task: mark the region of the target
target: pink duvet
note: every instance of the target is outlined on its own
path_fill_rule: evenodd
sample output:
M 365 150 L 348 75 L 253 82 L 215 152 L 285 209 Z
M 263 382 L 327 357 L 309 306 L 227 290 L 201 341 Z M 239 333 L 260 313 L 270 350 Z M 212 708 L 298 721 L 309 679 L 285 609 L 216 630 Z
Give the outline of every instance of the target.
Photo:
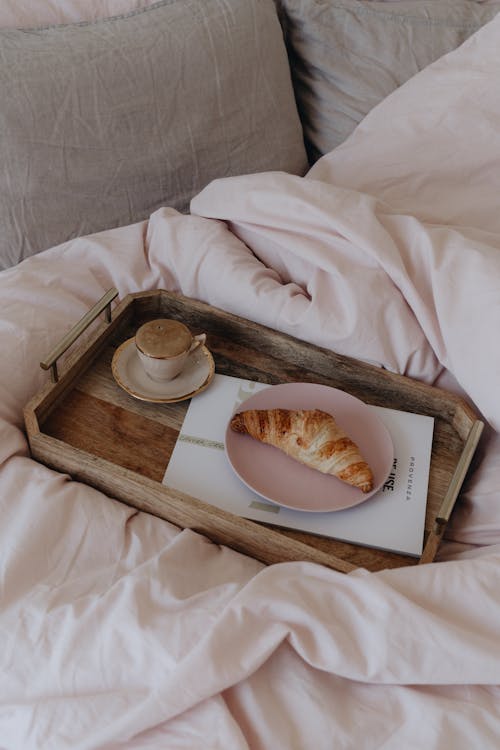
M 494 749 L 500 745 L 500 438 L 500 210 L 499 16 L 455 52 L 436 62 L 379 105 L 340 148 L 323 158 L 305 179 L 276 173 L 221 180 L 209 185 L 192 203 L 192 216 L 182 216 L 166 206 L 146 222 L 76 240 L 34 257 L 0 274 L 0 665 L 0 746 L 2 750 L 296 749 L 405 750 Z M 193 533 L 131 509 L 30 459 L 23 431 L 22 407 L 46 379 L 38 364 L 64 332 L 112 285 L 121 293 L 162 287 L 176 290 L 292 334 L 407 375 L 458 390 L 482 413 L 489 425 L 479 451 L 481 462 L 467 483 L 436 564 L 371 574 L 361 569 L 349 575 L 301 562 L 267 567 Z

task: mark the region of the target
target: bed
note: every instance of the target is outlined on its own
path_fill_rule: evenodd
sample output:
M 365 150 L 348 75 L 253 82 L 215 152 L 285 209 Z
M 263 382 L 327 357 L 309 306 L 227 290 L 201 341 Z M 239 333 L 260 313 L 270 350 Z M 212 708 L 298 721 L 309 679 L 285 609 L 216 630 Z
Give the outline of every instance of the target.
M 211 0 L 88 3 L 3 3 L 0 34 L 2 153 L 0 312 L 0 635 L 0 749 L 7 750 L 214 748 L 367 748 L 497 748 L 499 740 L 500 512 L 500 348 L 500 215 L 497 207 L 500 169 L 498 3 L 430 0 L 284 0 L 278 3 Z M 30 458 L 22 409 L 49 377 L 38 365 L 73 324 L 112 286 L 120 294 L 158 289 L 175 291 L 306 341 L 460 395 L 480 414 L 487 427 L 434 563 L 371 573 L 362 567 L 348 574 L 300 560 L 270 566 L 129 506 Z

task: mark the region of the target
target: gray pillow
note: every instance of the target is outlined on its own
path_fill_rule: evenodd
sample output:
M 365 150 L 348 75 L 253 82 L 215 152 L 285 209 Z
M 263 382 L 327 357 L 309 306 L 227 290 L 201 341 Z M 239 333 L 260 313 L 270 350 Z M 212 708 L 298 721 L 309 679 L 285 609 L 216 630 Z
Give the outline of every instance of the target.
M 394 90 L 422 69 L 461 44 L 474 32 L 496 15 L 500 9 L 500 3 L 484 6 L 468 0 L 404 0 L 388 3 L 369 0 L 276 0 L 284 29 L 292 67 L 295 92 L 311 163 L 340 144 L 371 109 Z
M 163 204 L 187 212 L 191 198 L 214 178 L 275 169 L 302 175 L 308 169 L 301 126 L 296 109 L 284 41 L 273 0 L 165 0 L 139 11 L 105 20 L 29 30 L 0 30 L 0 268 L 5 268 L 30 255 L 74 237 L 142 220 Z

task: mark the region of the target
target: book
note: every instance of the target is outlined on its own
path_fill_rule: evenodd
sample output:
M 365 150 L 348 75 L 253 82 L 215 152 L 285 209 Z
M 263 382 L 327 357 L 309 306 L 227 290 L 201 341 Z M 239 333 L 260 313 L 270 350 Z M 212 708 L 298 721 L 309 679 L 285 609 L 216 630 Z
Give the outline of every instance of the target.
M 191 400 L 163 479 L 163 483 L 238 516 L 287 528 L 295 529 L 347 542 L 414 556 L 422 554 L 434 421 L 432 417 L 371 405 L 390 432 L 394 448 L 394 458 L 392 468 L 383 486 L 365 502 L 347 509 L 330 512 L 311 512 L 288 509 L 265 499 L 250 489 L 235 473 L 225 453 L 224 438 L 227 425 L 235 408 L 247 398 L 269 385 L 216 373 L 211 387 Z

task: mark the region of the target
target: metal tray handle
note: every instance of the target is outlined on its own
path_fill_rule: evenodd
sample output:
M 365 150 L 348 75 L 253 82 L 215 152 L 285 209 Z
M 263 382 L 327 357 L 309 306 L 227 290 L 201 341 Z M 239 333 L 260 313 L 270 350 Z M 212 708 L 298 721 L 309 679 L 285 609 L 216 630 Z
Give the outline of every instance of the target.
M 448 490 L 444 498 L 436 518 L 436 523 L 441 526 L 447 524 L 449 520 L 456 500 L 460 491 L 473 457 L 483 430 L 484 424 L 481 420 L 476 420 L 472 426 L 460 457 L 449 485 Z
M 40 362 L 40 367 L 45 370 L 51 369 L 51 378 L 53 382 L 58 382 L 57 361 L 75 341 L 104 310 L 107 322 L 111 323 L 111 303 L 118 295 L 118 290 L 112 287 L 70 330 L 53 349 L 49 354 L 46 359 Z

